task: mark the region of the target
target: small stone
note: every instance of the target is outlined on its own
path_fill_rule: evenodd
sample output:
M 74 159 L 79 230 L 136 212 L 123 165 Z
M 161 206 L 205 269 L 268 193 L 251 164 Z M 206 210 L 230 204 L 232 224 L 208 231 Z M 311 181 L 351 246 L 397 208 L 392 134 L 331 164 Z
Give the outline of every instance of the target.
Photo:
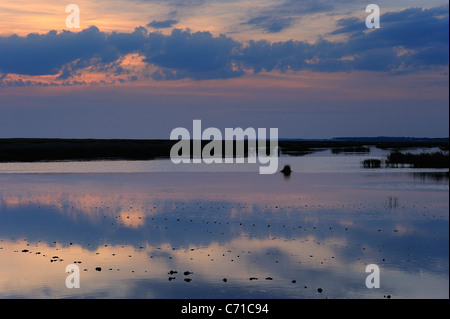
M 100 267 L 96 267 L 95 269 L 96 271 L 100 271 L 103 269 Z
M 318 288 L 317 290 L 320 294 L 321 293 L 323 292 L 322 288 Z

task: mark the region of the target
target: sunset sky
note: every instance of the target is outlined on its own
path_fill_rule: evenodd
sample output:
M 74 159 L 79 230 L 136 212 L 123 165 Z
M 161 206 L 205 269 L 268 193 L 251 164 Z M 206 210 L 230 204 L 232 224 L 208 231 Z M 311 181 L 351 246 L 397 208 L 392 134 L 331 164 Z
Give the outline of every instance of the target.
M 380 0 L 375 2 L 381 10 L 380 29 L 367 29 L 365 22 L 367 2 L 356 0 L 331 1 L 317 0 L 220 0 L 70 0 L 16 1 L 0 0 L 0 137 L 119 138 L 169 138 L 171 130 L 181 126 L 192 130 L 193 119 L 201 119 L 203 127 L 216 127 L 222 130 L 227 127 L 278 128 L 280 138 L 328 138 L 346 136 L 384 136 L 447 137 L 449 130 L 449 1 L 437 0 Z M 67 28 L 66 23 L 66 6 L 72 3 L 80 7 L 80 28 Z

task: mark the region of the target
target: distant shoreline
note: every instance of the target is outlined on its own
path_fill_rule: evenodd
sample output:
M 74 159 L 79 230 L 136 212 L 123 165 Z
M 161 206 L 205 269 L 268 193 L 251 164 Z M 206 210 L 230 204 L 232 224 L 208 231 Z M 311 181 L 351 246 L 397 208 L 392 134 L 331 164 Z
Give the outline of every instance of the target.
M 171 148 L 178 141 L 157 139 L 142 140 L 130 139 L 66 139 L 44 138 L 9 138 L 0 140 L 0 162 L 25 162 L 58 161 L 129 160 L 151 160 L 161 158 L 169 158 Z M 400 138 L 390 137 L 368 138 L 357 138 L 338 138 L 326 140 L 310 140 L 280 139 L 278 143 L 281 154 L 300 156 L 313 153 L 320 149 L 330 149 L 335 153 L 368 153 L 370 146 L 390 150 L 398 150 L 412 148 L 432 148 L 436 147 L 444 151 L 449 151 L 449 138 Z M 202 141 L 203 146 L 210 141 Z

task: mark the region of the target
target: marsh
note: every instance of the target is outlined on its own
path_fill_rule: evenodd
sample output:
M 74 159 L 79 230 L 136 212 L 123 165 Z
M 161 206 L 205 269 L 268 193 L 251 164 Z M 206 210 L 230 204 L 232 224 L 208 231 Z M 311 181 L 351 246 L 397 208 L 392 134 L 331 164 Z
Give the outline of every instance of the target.
M 148 161 L 13 163 L 0 163 L 0 297 L 7 298 L 387 298 L 448 298 L 449 220 L 448 179 L 417 178 L 418 174 L 440 174 L 442 170 L 405 168 L 368 170 L 361 167 L 360 162 L 367 154 L 334 154 L 330 149 L 301 157 L 279 157 L 281 167 L 288 164 L 293 170 L 288 180 L 282 174 L 260 175 L 256 164 L 213 166 L 200 164 L 181 170 L 167 159 Z M 68 289 L 65 284 L 67 265 L 75 263 L 80 269 L 80 288 Z M 365 284 L 368 264 L 377 264 L 380 269 L 380 288 L 368 289 Z M 386 155 L 378 150 L 372 150 L 370 155 L 376 158 Z

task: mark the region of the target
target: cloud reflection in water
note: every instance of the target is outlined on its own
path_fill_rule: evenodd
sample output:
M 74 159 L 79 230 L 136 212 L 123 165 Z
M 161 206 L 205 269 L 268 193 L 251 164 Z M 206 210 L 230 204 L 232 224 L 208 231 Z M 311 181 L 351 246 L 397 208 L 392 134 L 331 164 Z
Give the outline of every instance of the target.
M 93 297 L 136 298 L 231 298 L 381 298 L 388 294 L 397 297 L 448 297 L 448 195 L 444 192 L 415 190 L 410 188 L 380 189 L 380 183 L 386 183 L 386 176 L 362 176 L 358 174 L 310 174 L 294 175 L 287 182 L 279 175 L 262 177 L 249 173 L 224 174 L 151 173 L 147 174 L 15 174 L 0 175 L 0 297 Z M 379 290 L 365 288 L 365 265 L 375 263 L 381 267 L 382 285 Z M 80 260 L 81 289 L 65 288 L 65 266 Z M 397 184 L 417 182 L 405 174 L 394 177 Z M 397 197 L 397 204 L 386 208 L 386 200 Z M 368 181 L 378 187 L 370 189 Z M 190 275 L 184 276 L 183 271 L 191 271 Z M 171 275 L 170 269 L 178 272 Z

